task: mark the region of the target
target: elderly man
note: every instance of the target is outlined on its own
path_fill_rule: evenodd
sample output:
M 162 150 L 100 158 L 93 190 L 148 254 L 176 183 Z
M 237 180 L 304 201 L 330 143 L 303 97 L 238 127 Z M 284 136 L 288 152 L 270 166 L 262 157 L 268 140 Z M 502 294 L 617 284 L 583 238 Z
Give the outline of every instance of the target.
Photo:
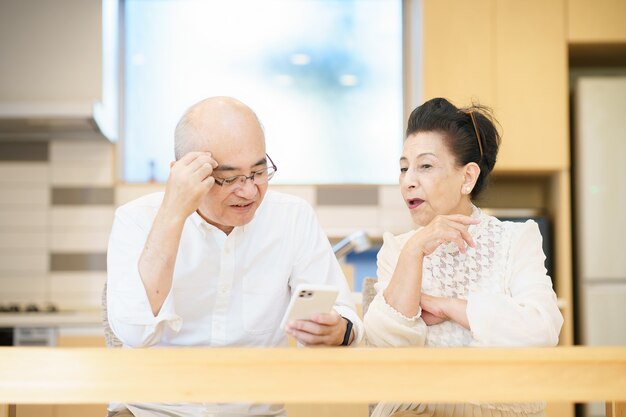
M 265 150 L 264 133 L 254 112 L 240 101 L 225 97 L 215 97 L 198 102 L 186 112 L 176 127 L 175 138 L 176 162 L 172 162 L 165 192 L 146 195 L 117 209 L 108 248 L 108 317 L 114 333 L 127 347 L 172 346 L 285 346 L 288 338 L 279 325 L 293 290 L 300 283 L 336 285 L 341 291 L 333 311 L 289 324 L 286 331 L 303 345 L 322 345 L 333 346 L 355 344 L 362 338 L 362 324 L 354 309 L 349 290 L 339 265 L 311 207 L 299 198 L 268 191 L 268 183 L 277 169 Z M 253 416 L 286 415 L 281 404 L 111 404 L 111 415 L 158 416 Z

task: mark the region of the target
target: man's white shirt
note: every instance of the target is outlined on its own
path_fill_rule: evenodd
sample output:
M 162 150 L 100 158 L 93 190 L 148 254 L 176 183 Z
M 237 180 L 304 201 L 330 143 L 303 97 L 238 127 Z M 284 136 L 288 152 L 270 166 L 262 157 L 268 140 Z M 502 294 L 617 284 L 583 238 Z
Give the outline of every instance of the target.
M 357 314 L 347 282 L 311 207 L 299 198 L 269 191 L 251 222 L 241 227 L 237 227 L 228 235 L 205 221 L 195 212 L 185 222 L 175 266 L 172 288 L 157 316 L 153 315 L 138 269 L 138 262 L 154 219 L 163 199 L 163 193 L 153 193 L 117 208 L 108 250 L 108 287 L 107 292 L 108 318 L 113 331 L 126 347 L 247 346 L 287 346 L 287 336 L 279 325 L 290 299 L 292 289 L 302 283 L 333 285 L 340 289 L 335 309 L 339 314 L 353 321 L 355 334 L 353 345 L 359 344 L 363 334 L 362 323 Z M 157 410 L 190 416 L 211 415 L 217 416 L 282 415 L 282 406 L 257 404 L 214 404 L 148 405 L 128 406 L 136 416 L 156 415 Z

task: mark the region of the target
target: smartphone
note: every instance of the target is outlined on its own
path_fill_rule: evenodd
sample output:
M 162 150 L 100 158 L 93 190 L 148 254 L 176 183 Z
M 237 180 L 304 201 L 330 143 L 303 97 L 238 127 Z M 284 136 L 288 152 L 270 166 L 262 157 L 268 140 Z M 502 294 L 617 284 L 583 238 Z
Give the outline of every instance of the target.
M 309 319 L 311 315 L 318 313 L 326 313 L 330 312 L 334 305 L 338 295 L 338 287 L 323 285 L 299 284 L 293 293 L 290 302 L 281 322 L 281 329 L 285 328 L 287 324 L 294 320 L 305 320 Z

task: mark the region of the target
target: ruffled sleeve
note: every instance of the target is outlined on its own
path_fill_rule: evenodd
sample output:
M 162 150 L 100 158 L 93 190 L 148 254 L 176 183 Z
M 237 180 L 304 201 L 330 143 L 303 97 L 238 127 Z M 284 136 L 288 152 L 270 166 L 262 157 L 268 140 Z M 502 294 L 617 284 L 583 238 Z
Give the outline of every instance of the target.
M 377 273 L 378 281 L 376 285 L 376 294 L 364 318 L 366 341 L 367 345 L 382 347 L 417 346 L 424 346 L 427 332 L 427 327 L 421 316 L 421 310 L 413 317 L 406 317 L 387 303 L 383 294 L 393 275 L 403 243 L 407 240 L 407 234 L 396 237 L 386 232 L 383 236 L 383 244 L 377 258 Z

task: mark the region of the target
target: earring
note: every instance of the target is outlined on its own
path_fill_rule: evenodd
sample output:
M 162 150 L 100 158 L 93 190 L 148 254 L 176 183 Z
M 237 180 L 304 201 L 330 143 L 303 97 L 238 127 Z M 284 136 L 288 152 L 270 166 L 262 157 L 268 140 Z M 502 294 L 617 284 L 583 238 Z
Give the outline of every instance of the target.
M 470 187 L 465 187 L 465 190 L 464 190 L 466 194 L 469 194 L 471 190 Z

